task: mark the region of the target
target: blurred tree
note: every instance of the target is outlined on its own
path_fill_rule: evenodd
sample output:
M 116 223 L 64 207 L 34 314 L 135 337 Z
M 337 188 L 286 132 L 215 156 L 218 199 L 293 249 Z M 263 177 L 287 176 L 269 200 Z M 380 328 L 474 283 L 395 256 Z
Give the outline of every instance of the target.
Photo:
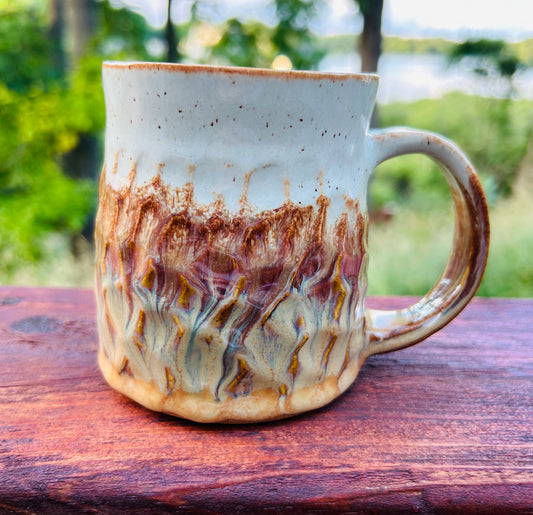
M 171 18 L 171 14 L 172 0 L 167 0 L 167 19 L 165 31 L 166 36 L 167 52 L 167 62 L 179 62 L 178 41 L 175 28 Z
M 316 69 L 319 63 L 326 53 L 319 47 L 316 39 L 309 28 L 309 24 L 317 14 L 318 0 L 274 0 L 275 11 L 278 22 L 272 33 L 271 38 L 277 53 L 289 57 L 295 69 Z
M 98 6 L 95 0 L 63 0 L 65 9 L 60 11 L 61 15 L 64 11 L 65 19 L 67 43 L 66 45 L 70 60 L 69 64 L 70 68 L 74 68 L 83 56 L 86 55 L 90 42 L 96 33 L 97 27 Z
M 456 64 L 468 60 L 474 72 L 496 83 L 505 81 L 505 92 L 503 101 L 492 101 L 487 108 L 489 129 L 500 143 L 485 151 L 485 155 L 492 156 L 498 151 L 500 155 L 507 156 L 507 164 L 501 164 L 493 174 L 498 194 L 506 196 L 512 192 L 512 187 L 519 169 L 517 164 L 510 159 L 514 152 L 514 148 L 510 144 L 514 139 L 515 128 L 511 113 L 511 99 L 514 93 L 513 79 L 516 72 L 521 68 L 525 66 L 505 41 L 480 38 L 482 39 L 471 39 L 455 45 L 450 50 L 448 55 L 450 64 Z M 480 155 L 479 162 L 485 161 Z
M 58 19 L 57 24 L 66 29 L 61 31 L 65 33 L 68 44 L 62 43 L 68 48 L 69 64 L 69 69 L 75 69 L 86 54 L 90 44 L 97 30 L 97 5 L 95 0 L 64 0 L 64 9 L 56 9 L 56 15 Z M 68 176 L 75 178 L 96 179 L 100 155 L 99 143 L 96 135 L 92 132 L 82 132 L 77 135 L 77 144 L 63 156 L 62 161 L 63 169 Z M 82 231 L 85 238 L 91 239 L 93 231 L 93 220 L 90 216 Z M 64 22 L 58 18 L 64 14 Z M 51 0 L 52 4 L 56 4 L 56 0 Z
M 355 0 L 363 17 L 363 30 L 359 39 L 359 51 L 361 58 L 361 72 L 366 73 L 376 73 L 378 70 L 378 65 L 381 52 L 382 35 L 381 31 L 383 0 Z M 376 104 L 373 111 L 370 123 L 371 127 L 375 127 L 379 125 L 378 108 Z
M 236 18 L 228 19 L 222 26 L 219 36 L 207 42 L 205 54 L 203 58 L 204 62 L 221 62 L 232 65 L 258 67 L 270 67 L 277 56 L 283 55 L 287 57 L 293 68 L 313 70 L 317 68 L 325 52 L 320 46 L 316 37 L 310 29 L 309 24 L 317 14 L 317 6 L 320 0 L 273 0 L 272 5 L 276 21 L 274 26 L 270 27 L 258 21 L 244 22 Z M 192 21 L 197 26 L 208 22 L 197 15 Z M 193 29 L 190 33 L 193 37 L 198 32 Z M 197 0 L 195 3 L 196 9 L 201 2 Z
M 467 59 L 473 61 L 473 71 L 490 79 L 503 78 L 507 83 L 507 88 L 506 97 L 511 98 L 514 92 L 513 81 L 513 76 L 524 65 L 504 40 L 493 40 L 482 38 L 480 39 L 470 39 L 464 42 L 454 45 L 450 50 L 448 55 L 450 63 L 455 64 Z
M 89 173 L 81 173 L 77 166 L 69 166 L 70 174 L 64 173 L 67 157 L 85 135 L 95 136 L 100 142 L 104 125 L 104 105 L 101 87 L 101 61 L 106 58 L 133 59 L 152 59 L 148 49 L 150 39 L 158 35 L 141 16 L 125 9 L 113 9 L 107 1 L 94 2 L 96 22 L 96 29 L 91 37 L 85 38 L 86 53 L 78 59 L 75 69 L 67 68 L 66 44 L 67 4 L 62 0 L 51 0 L 47 3 L 11 1 L 3 4 L 0 20 L 0 271 L 4 280 L 23 263 L 35 261 L 55 253 L 51 241 L 70 241 L 72 236 L 80 233 L 96 204 L 95 168 Z M 98 143 L 98 158 L 93 166 L 99 166 L 101 147 Z
M 236 66 L 261 67 L 269 67 L 277 54 L 277 49 L 272 45 L 269 28 L 259 22 L 252 22 L 244 23 L 234 17 L 225 23 L 223 29 L 221 36 L 213 46 L 209 48 L 206 61 L 208 62 L 213 60 Z
M 43 11 L 36 8 L 21 8 L 14 2 L 9 4 L 9 8 L 3 8 L 0 17 L 0 81 L 9 89 L 23 94 L 35 86 L 45 91 L 51 84 L 62 78 L 63 72 L 62 67 L 56 67 L 54 63 L 57 41 L 49 37 L 49 28 L 47 24 L 46 15 Z
M 49 34 L 50 40 L 52 46 L 51 51 L 51 63 L 54 69 L 62 76 L 65 74 L 66 68 L 66 57 L 63 45 L 64 31 L 64 4 L 63 0 L 50 0 L 49 10 L 50 16 Z
M 377 72 L 379 59 L 381 54 L 381 43 L 382 41 L 381 28 L 383 4 L 383 0 L 355 0 L 363 17 L 363 29 L 359 41 L 359 50 L 361 57 L 361 71 L 371 73 Z

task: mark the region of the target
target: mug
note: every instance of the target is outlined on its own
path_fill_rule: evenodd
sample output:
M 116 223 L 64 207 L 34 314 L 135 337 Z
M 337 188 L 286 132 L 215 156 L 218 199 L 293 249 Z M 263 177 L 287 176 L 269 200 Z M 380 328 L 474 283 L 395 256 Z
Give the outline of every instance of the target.
M 377 75 L 287 71 L 195 65 L 107 62 L 102 66 L 107 122 L 96 226 L 96 286 L 100 369 L 110 386 L 150 409 L 201 422 L 245 422 L 278 419 L 323 406 L 350 387 L 367 356 L 412 346 L 444 326 L 464 308 L 480 284 L 488 253 L 489 227 L 487 206 L 480 182 L 470 163 L 453 143 L 433 133 L 409 129 L 368 130 L 378 85 Z M 405 309 L 390 311 L 365 309 L 368 217 L 365 194 L 372 171 L 382 161 L 407 152 L 426 154 L 440 163 L 452 192 L 456 219 L 451 255 L 440 279 L 421 301 Z

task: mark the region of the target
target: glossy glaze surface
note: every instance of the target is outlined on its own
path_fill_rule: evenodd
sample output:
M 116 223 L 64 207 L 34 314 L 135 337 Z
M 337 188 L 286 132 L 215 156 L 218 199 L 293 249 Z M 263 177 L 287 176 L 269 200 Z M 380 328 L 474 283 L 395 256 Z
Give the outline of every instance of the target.
M 138 187 L 133 168 L 129 185 L 118 191 L 107 184 L 106 173 L 102 175 L 97 231 L 98 290 L 102 292 L 99 319 L 102 356 L 117 374 L 117 382 L 141 381 L 161 392 L 164 410 L 180 414 L 184 396 L 193 395 L 214 406 L 192 416 L 202 419 L 220 415 L 221 406 L 229 420 L 243 418 L 269 418 L 282 416 L 322 404 L 339 394 L 354 379 L 362 347 L 362 309 L 365 221 L 356 203 L 347 200 L 341 217 L 328 221 L 329 198 L 321 194 L 314 205 L 299 206 L 287 200 L 275 210 L 257 212 L 247 205 L 244 191 L 242 212 L 231 216 L 221 200 L 205 206 L 195 202 L 193 182 L 173 190 L 156 176 L 151 182 Z

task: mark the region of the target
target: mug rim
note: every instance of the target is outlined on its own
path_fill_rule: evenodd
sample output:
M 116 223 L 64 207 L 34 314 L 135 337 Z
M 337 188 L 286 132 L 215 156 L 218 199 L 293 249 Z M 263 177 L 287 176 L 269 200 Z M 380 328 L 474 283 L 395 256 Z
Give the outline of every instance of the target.
M 197 73 L 201 72 L 214 74 L 216 73 L 224 75 L 240 75 L 256 77 L 276 77 L 288 79 L 301 79 L 324 80 L 352 80 L 370 83 L 379 81 L 379 75 L 375 73 L 350 73 L 330 72 L 299 70 L 278 70 L 266 68 L 242 67 L 238 66 L 179 63 L 153 62 L 144 61 L 103 61 L 102 69 L 140 70 L 191 73 Z

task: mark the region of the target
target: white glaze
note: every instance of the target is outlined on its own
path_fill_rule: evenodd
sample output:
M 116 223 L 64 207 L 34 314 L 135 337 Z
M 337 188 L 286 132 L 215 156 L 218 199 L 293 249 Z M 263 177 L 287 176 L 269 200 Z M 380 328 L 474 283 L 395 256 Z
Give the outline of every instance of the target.
M 247 195 L 248 201 L 260 210 L 276 208 L 285 200 L 288 179 L 291 201 L 307 204 L 322 192 L 334 200 L 333 217 L 343 206 L 344 195 L 358 200 L 362 207 L 366 202 L 367 158 L 366 133 L 377 90 L 377 77 L 369 75 L 343 75 L 225 69 L 214 73 L 212 68 L 199 66 L 164 66 L 156 67 L 113 63 L 103 68 L 107 121 L 105 147 L 105 164 L 112 171 L 118 156 L 117 174 L 108 174 L 109 182 L 116 188 L 126 181 L 131 167 L 136 164 L 138 182 L 147 181 L 157 173 L 172 187 L 179 187 L 193 179 L 195 200 L 206 205 L 222 194 L 229 210 L 238 210 L 247 175 L 251 173 Z

